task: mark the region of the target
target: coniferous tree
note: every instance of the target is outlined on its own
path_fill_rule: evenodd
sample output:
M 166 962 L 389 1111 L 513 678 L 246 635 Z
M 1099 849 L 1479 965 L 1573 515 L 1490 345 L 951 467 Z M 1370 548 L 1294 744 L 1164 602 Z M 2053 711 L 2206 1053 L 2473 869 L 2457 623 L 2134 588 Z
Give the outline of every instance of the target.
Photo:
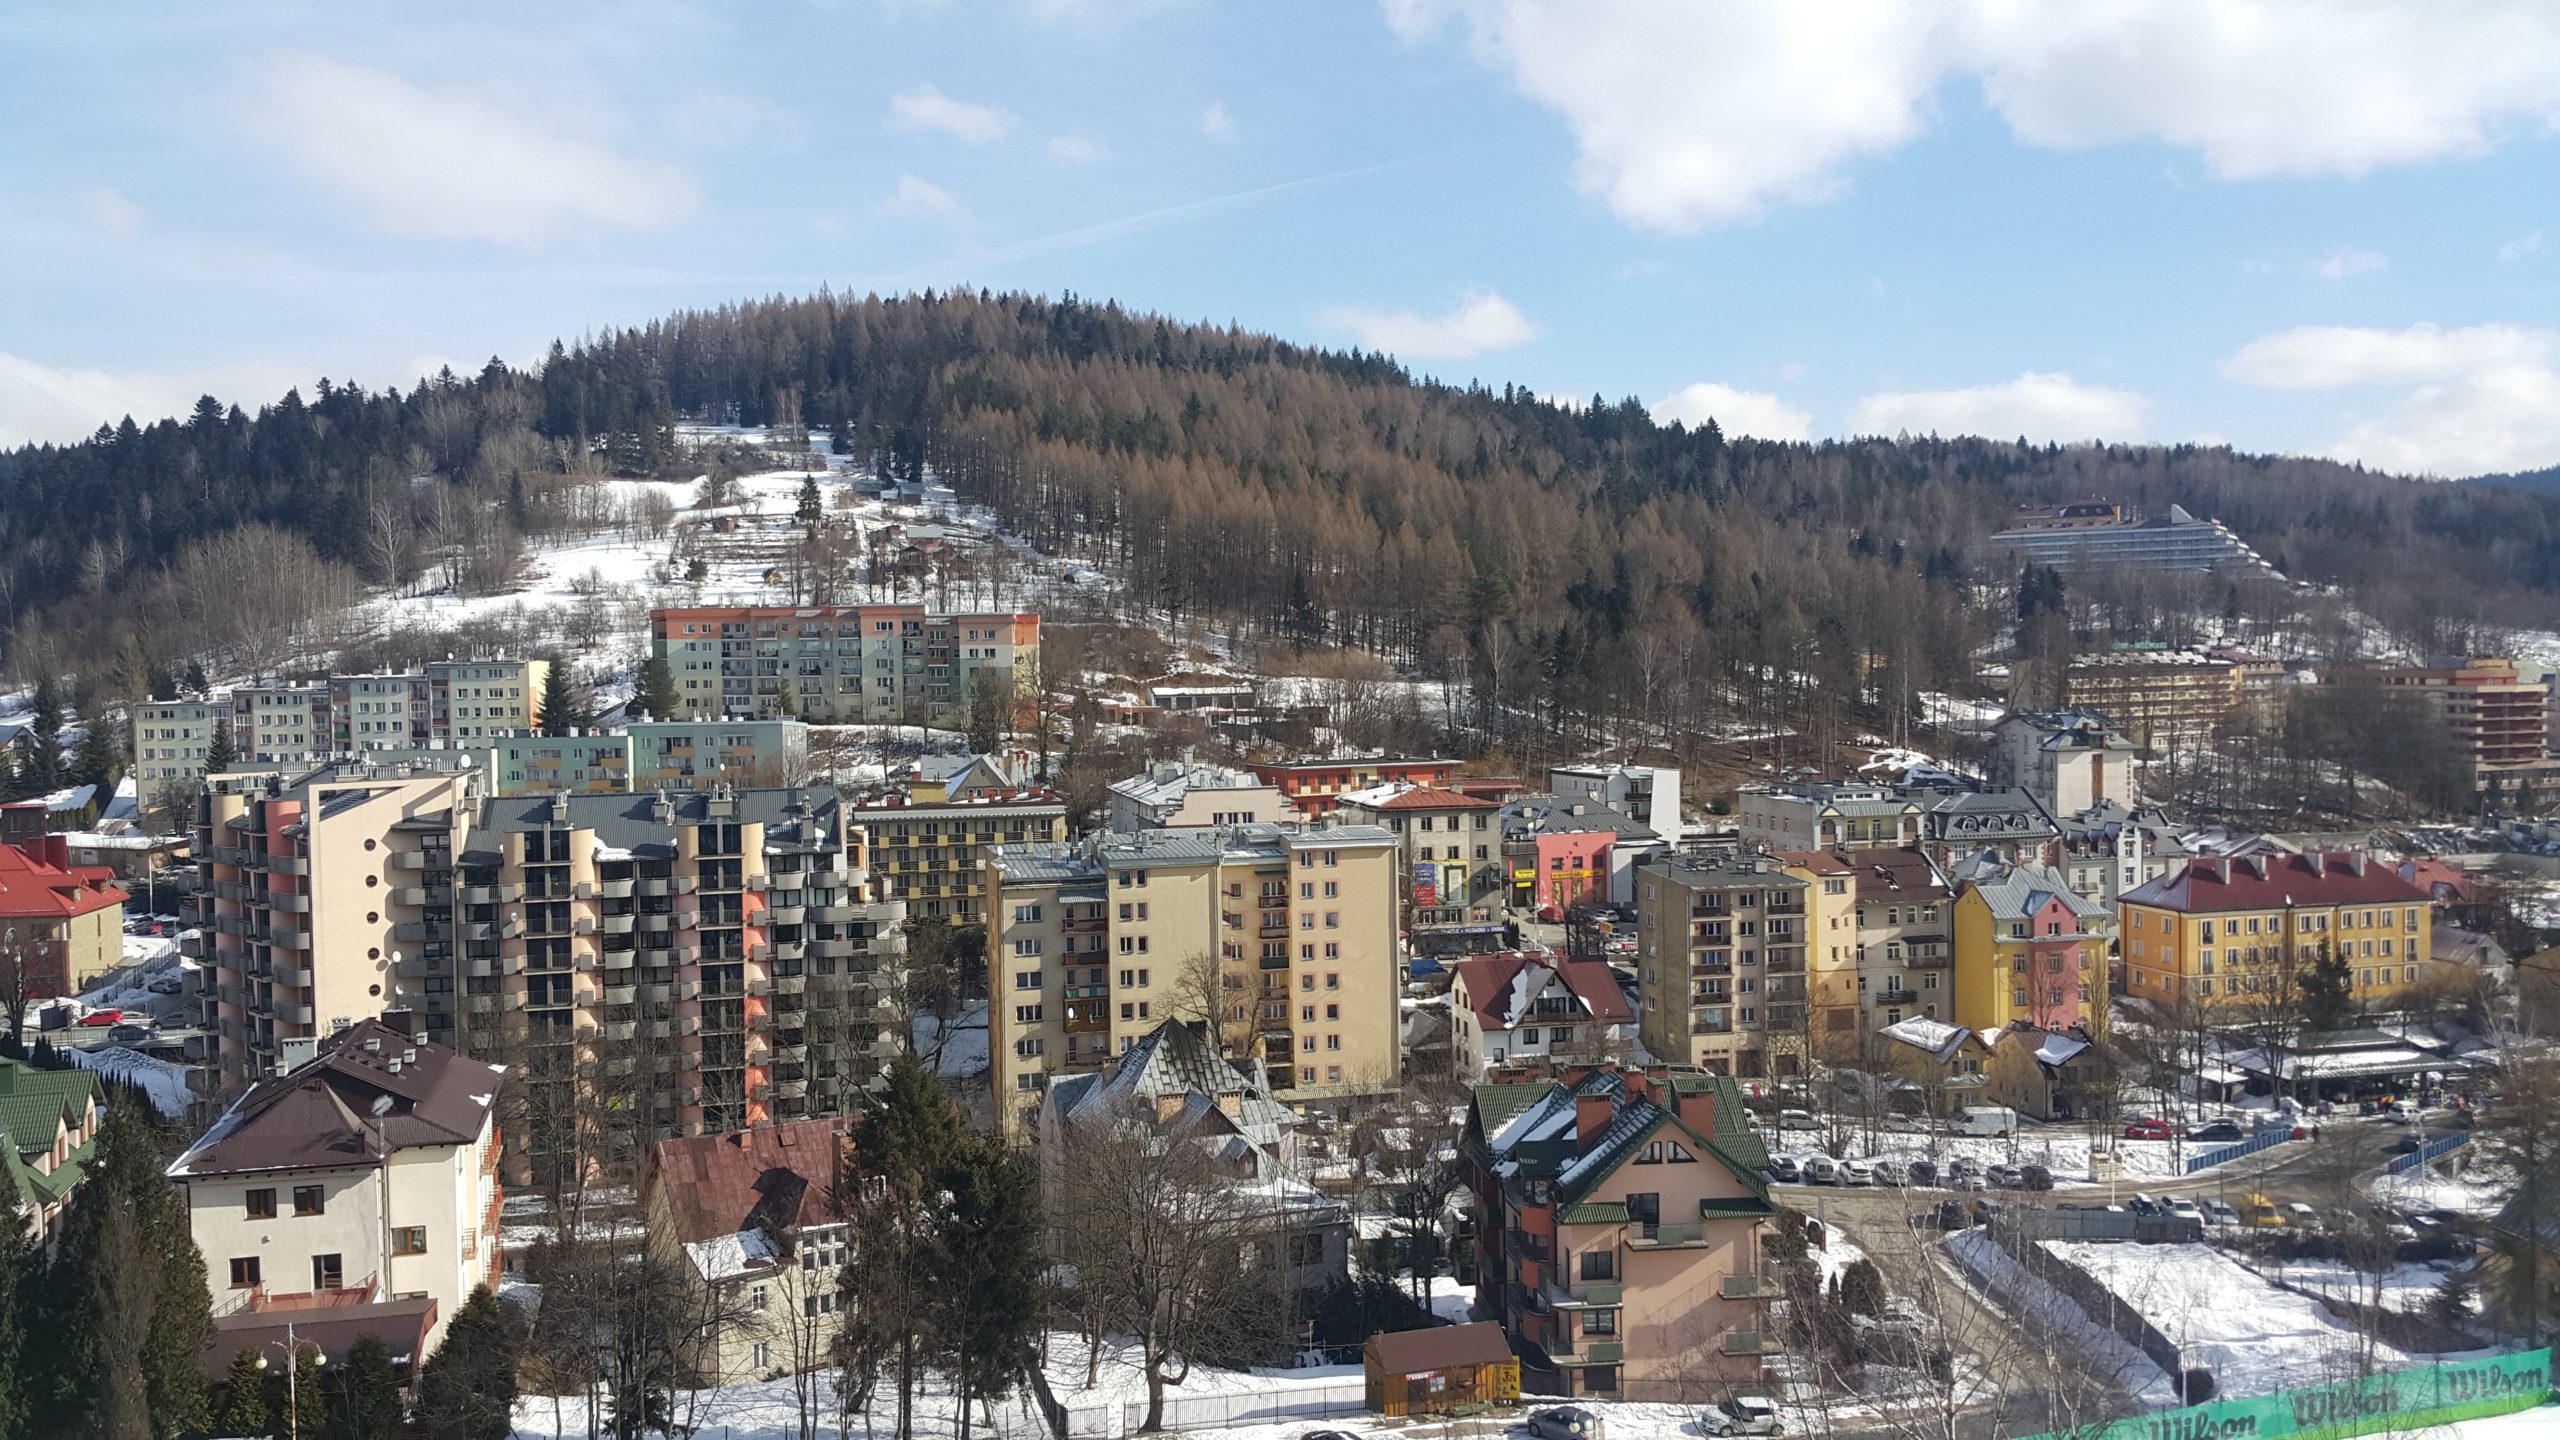
M 119 1437 L 165 1435 L 203 1425 L 208 1401 L 200 1357 L 213 1334 L 209 1292 L 183 1201 L 163 1175 L 151 1121 L 130 1106 L 110 1105 L 85 1181 L 71 1206 L 45 1286 L 58 1310 L 53 1332 L 58 1338 L 59 1368 L 46 1409 L 70 1430 Z M 143 1430 L 132 1430 L 134 1415 L 147 1416 Z
M 630 708 L 634 715 L 656 720 L 670 719 L 679 713 L 681 703 L 670 666 L 663 656 L 653 653 L 642 664 Z
M 121 748 L 118 743 L 117 728 L 102 719 L 93 719 L 84 723 L 81 737 L 74 749 L 69 778 L 72 784 L 96 786 L 98 791 L 97 803 L 103 809 L 114 788 L 121 771 Z
M 225 1434 L 246 1437 L 268 1436 L 274 1423 L 266 1395 L 266 1376 L 254 1348 L 244 1347 L 235 1353 L 226 1373 L 223 1400 L 214 1422 L 216 1428 Z
M 536 723 L 541 734 L 552 736 L 564 736 L 592 727 L 596 721 L 593 698 L 575 673 L 573 663 L 563 657 L 554 657 L 548 664 Z
M 884 1087 L 856 1129 L 850 1164 L 859 1180 L 851 1227 L 857 1238 L 839 1281 L 845 1302 L 861 1312 L 859 1323 L 874 1335 L 896 1377 L 896 1435 L 914 1434 L 914 1397 L 942 1333 L 935 1311 L 945 1266 L 944 1185 L 971 1142 L 965 1124 L 938 1080 L 910 1055 L 894 1056 Z
M 427 1362 L 418 1382 L 414 1422 L 434 1440 L 507 1440 L 517 1388 L 514 1346 L 497 1302 L 486 1285 L 475 1289 L 448 1327 L 442 1345 Z
M 43 1393 L 42 1361 L 48 1347 L 34 1342 L 31 1324 L 38 1320 L 33 1269 L 41 1260 L 33 1254 L 22 1218 L 16 1212 L 17 1196 L 0 1193 L 0 1435 L 24 1434 L 35 1402 Z
M 1041 1310 L 1042 1235 L 1035 1183 L 1027 1162 L 998 1139 L 970 1135 L 945 1173 L 946 1209 L 937 1324 L 960 1403 L 960 1434 L 970 1434 L 970 1404 L 1006 1395 L 1036 1367 L 1045 1319 Z
M 206 755 L 206 770 L 208 774 L 220 774 L 233 768 L 237 760 L 232 733 L 227 720 L 218 720 L 215 724 Z
M 804 475 L 799 489 L 795 511 L 795 517 L 804 528 L 813 531 L 823 517 L 823 499 L 815 474 Z
M 387 1345 L 378 1334 L 362 1334 L 350 1345 L 345 1362 L 327 1373 L 325 1422 L 322 1430 L 325 1440 L 388 1440 L 397 1433 L 403 1421 L 399 1384 Z

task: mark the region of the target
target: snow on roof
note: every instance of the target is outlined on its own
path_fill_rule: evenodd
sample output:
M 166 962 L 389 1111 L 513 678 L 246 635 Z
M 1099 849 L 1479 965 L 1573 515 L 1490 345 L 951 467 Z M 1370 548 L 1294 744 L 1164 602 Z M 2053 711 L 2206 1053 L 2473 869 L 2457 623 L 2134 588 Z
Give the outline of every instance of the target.
M 770 1237 L 763 1230 L 748 1230 L 687 1243 L 683 1247 L 694 1268 L 708 1282 L 734 1278 L 778 1263 L 781 1258 Z

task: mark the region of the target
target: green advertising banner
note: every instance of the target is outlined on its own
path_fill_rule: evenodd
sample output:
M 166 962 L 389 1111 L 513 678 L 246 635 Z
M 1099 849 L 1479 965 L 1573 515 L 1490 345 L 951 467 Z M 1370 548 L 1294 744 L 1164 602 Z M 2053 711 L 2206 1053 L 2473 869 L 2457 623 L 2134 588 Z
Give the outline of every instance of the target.
M 2550 1395 L 2550 1350 L 2539 1349 L 2483 1359 L 2412 1367 L 2354 1380 L 2210 1403 L 2178 1410 L 2124 1418 L 2045 1436 L 2037 1440 L 2271 1440 L 2278 1437 L 2330 1440 L 2514 1412 L 2542 1403 Z

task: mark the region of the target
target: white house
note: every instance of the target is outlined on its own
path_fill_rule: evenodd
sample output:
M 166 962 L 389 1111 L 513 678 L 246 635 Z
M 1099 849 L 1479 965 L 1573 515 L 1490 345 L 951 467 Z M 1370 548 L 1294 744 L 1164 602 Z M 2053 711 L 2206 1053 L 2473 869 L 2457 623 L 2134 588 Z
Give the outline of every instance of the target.
M 322 1040 L 313 1060 L 252 1086 L 169 1168 L 170 1177 L 183 1189 L 225 1347 L 237 1349 L 323 1308 L 336 1329 L 361 1334 L 362 1310 L 376 1306 L 394 1356 L 423 1360 L 472 1289 L 498 1279 L 499 1138 L 491 1117 L 503 1070 L 411 1036 L 403 1013 L 365 1020 Z
M 1644 824 L 1673 849 L 1679 849 L 1686 835 L 1681 808 L 1681 773 L 1672 767 L 1619 764 L 1593 764 L 1553 767 L 1549 771 L 1549 791 L 1561 797 L 1599 800 Z
M 1509 952 L 1455 961 L 1450 996 L 1453 1068 L 1470 1078 L 1480 1078 L 1492 1067 L 1529 1058 L 1623 1056 L 1636 1049 L 1635 1015 L 1610 966 L 1600 960 L 1570 960 L 1550 952 Z
M 2135 747 L 2102 716 L 2085 712 L 2011 711 L 1994 726 L 1987 780 L 1993 788 L 2024 788 L 2053 816 L 2076 814 L 2110 802 L 2129 809 L 2136 804 L 2134 769 Z

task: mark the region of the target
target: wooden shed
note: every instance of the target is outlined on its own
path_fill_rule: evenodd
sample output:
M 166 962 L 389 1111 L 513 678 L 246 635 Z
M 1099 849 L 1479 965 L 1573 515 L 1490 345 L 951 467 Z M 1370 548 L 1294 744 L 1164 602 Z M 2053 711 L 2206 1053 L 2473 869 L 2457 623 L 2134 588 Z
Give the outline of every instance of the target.
M 1466 1412 L 1517 1401 L 1520 1393 L 1519 1363 L 1501 1326 L 1484 1322 L 1377 1334 L 1363 1347 L 1367 1408 L 1384 1416 L 1400 1416 Z

